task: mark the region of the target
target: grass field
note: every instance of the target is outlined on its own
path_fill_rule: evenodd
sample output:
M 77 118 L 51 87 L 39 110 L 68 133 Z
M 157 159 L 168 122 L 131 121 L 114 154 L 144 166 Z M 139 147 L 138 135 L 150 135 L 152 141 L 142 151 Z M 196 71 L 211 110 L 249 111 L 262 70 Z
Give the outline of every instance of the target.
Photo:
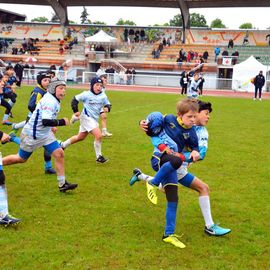
M 10 213 L 24 221 L 16 228 L 0 228 L 1 257 L 0 270 L 41 269 L 140 269 L 144 270 L 199 269 L 269 269 L 270 239 L 269 225 L 270 219 L 269 151 L 270 119 L 269 113 L 270 101 L 256 102 L 249 99 L 240 99 L 209 97 L 203 99 L 212 102 L 214 108 L 208 128 L 210 137 L 208 154 L 203 162 L 192 165 L 190 171 L 210 185 L 212 212 L 215 222 L 232 229 L 232 233 L 222 238 L 209 237 L 203 231 L 204 224 L 198 203 L 198 196 L 195 192 L 181 187 L 179 193 L 179 207 L 176 233 L 184 234 L 182 240 L 186 245 L 186 249 L 180 250 L 161 241 L 164 227 L 165 199 L 163 194 L 159 193 L 159 204 L 155 206 L 148 201 L 144 184 L 139 183 L 130 188 L 128 181 L 134 167 L 139 167 L 149 174 L 153 174 L 150 164 L 152 149 L 149 138 L 139 130 L 138 121 L 146 116 L 149 112 L 158 110 L 164 113 L 175 113 L 175 105 L 180 96 L 161 94 L 113 92 L 107 91 L 113 106 L 108 118 L 108 130 L 113 133 L 113 137 L 103 141 L 103 154 L 111 159 L 107 164 L 96 165 L 92 137 L 65 150 L 66 174 L 68 180 L 79 184 L 76 191 L 64 194 L 59 193 L 55 176 L 45 175 L 43 165 L 43 150 L 36 151 L 27 163 L 5 167 L 9 197 Z M 13 110 L 16 121 L 23 120 L 27 114 L 26 105 L 31 88 L 24 87 L 18 91 L 19 99 Z M 62 105 L 60 116 L 71 116 L 70 100 L 79 91 L 70 89 Z M 78 132 L 77 123 L 71 126 L 59 128 L 57 137 L 63 140 Z M 1 146 L 3 156 L 17 152 L 18 148 L 12 143 Z M 7 126 L 2 130 L 9 131 Z

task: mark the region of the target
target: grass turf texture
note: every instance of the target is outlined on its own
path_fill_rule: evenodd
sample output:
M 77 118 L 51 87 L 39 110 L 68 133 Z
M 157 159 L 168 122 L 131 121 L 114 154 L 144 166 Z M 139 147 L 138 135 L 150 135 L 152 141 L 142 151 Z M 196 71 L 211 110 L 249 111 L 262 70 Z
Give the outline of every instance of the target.
M 152 150 L 149 139 L 139 130 L 138 121 L 152 111 L 160 111 L 164 113 L 175 113 L 175 105 L 180 96 L 162 94 L 107 92 L 113 105 L 112 111 L 108 116 L 108 130 L 113 133 L 113 137 L 103 140 L 102 148 L 104 156 L 109 157 L 110 161 L 104 165 L 96 164 L 93 146 L 93 139 L 90 135 L 85 141 L 69 147 L 65 152 L 66 175 L 68 180 L 80 184 L 76 191 L 64 194 L 59 193 L 55 176 L 45 175 L 43 165 L 43 149 L 36 151 L 27 163 L 5 167 L 6 181 L 9 194 L 9 203 L 10 213 L 24 221 L 16 228 L 0 229 L 1 237 L 1 269 L 144 269 L 269 269 L 269 222 L 270 218 L 269 195 L 269 136 L 270 132 L 269 117 L 269 101 L 258 102 L 248 99 L 238 99 L 215 97 L 203 97 L 203 99 L 212 102 L 214 108 L 208 128 L 210 136 L 209 149 L 205 160 L 193 165 L 189 170 L 210 185 L 212 212 L 215 222 L 221 222 L 221 226 L 232 228 L 232 233 L 220 238 L 207 236 L 203 231 L 204 223 L 198 204 L 198 196 L 196 192 L 181 187 L 179 193 L 179 206 L 176 233 L 184 234 L 182 240 L 187 246 L 183 251 L 162 242 L 166 201 L 163 194 L 159 193 L 159 204 L 155 207 L 147 200 L 145 185 L 137 183 L 131 188 L 128 183 L 133 167 L 139 167 L 147 173 L 153 174 L 149 161 Z M 31 87 L 23 87 L 18 90 L 18 100 L 13 111 L 15 121 L 24 120 L 27 113 L 26 106 Z M 68 89 L 60 115 L 71 117 L 70 100 L 80 90 Z M 66 127 L 59 127 L 57 137 L 63 140 L 78 132 L 79 123 Z M 18 152 L 15 144 L 5 144 L 1 149 L 3 156 Z M 9 132 L 11 127 L 3 127 L 4 131 Z

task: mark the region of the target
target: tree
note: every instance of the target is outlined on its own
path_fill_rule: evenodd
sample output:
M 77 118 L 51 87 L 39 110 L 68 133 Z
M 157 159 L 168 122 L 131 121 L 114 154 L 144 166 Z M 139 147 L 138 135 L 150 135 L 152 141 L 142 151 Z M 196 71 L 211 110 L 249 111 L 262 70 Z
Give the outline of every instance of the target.
M 121 17 L 116 24 L 117 25 L 130 25 L 135 26 L 136 25 L 133 21 L 127 20 L 123 20 Z
M 105 25 L 107 24 L 104 22 L 98 21 L 94 21 L 96 22 L 92 22 L 92 24 Z
M 190 26 L 195 27 L 207 27 L 206 20 L 204 16 L 196 13 L 191 13 L 190 16 Z M 171 27 L 172 26 L 182 26 L 182 15 L 180 14 L 178 14 L 174 16 L 173 19 L 171 19 L 169 23 Z
M 222 23 L 221 19 L 217 18 L 216 19 L 212 21 L 210 27 L 213 28 L 226 28 L 226 26 Z
M 196 13 L 191 13 L 190 16 L 190 26 L 195 27 L 208 27 L 206 20 L 204 16 L 205 15 L 203 15 Z
M 45 17 L 39 17 L 32 19 L 31 22 L 48 22 L 48 19 Z
M 240 25 L 239 28 L 240 29 L 252 29 L 253 27 L 252 23 L 244 23 Z
M 182 26 L 182 15 L 180 14 L 178 14 L 174 16 L 173 19 L 170 20 L 169 23 L 170 26 Z
M 89 23 L 88 17 L 89 15 L 86 8 L 84 7 L 86 6 L 83 6 L 83 10 L 80 17 L 81 19 L 81 24 L 88 23 Z

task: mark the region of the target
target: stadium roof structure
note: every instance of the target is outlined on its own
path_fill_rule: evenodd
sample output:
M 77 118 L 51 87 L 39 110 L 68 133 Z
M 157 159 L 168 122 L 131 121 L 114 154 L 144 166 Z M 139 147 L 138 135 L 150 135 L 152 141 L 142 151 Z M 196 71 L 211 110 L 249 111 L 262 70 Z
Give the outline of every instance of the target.
M 13 23 L 15 21 L 25 21 L 26 17 L 25 15 L 20 14 L 13 12 L 2 9 L 0 9 L 0 23 Z
M 181 12 L 182 16 L 183 24 L 183 33 L 188 26 L 189 28 L 189 9 L 194 8 L 211 8 L 234 7 L 270 7 L 270 0 L 205 0 L 132 0 L 134 1 L 128 0 L 0 0 L 0 3 L 11 4 L 17 4 L 40 5 L 48 5 L 52 7 L 63 25 L 68 25 L 68 20 L 67 7 L 76 6 L 116 6 L 139 7 L 156 7 L 179 8 Z

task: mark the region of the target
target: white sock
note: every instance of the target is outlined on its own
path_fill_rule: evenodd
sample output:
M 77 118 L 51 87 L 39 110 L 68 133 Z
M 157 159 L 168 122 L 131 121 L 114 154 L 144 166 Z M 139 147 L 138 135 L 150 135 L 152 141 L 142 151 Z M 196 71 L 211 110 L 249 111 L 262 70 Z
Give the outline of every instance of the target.
M 10 99 L 8 102 L 11 107 L 15 106 L 14 105 L 14 104 Z
M 211 227 L 214 223 L 212 218 L 210 204 L 210 200 L 209 196 L 199 196 L 199 203 L 203 217 L 204 217 L 205 224 L 207 228 Z
M 65 184 L 65 176 L 57 176 L 58 186 L 61 187 Z
M 106 132 L 107 130 L 107 128 L 102 128 L 102 132 Z
M 68 139 L 67 140 L 61 143 L 61 145 L 64 149 L 68 147 L 70 144 L 71 146 L 71 141 L 72 140 Z
M 6 185 L 0 185 L 0 219 L 4 218 L 8 213 L 8 205 L 7 192 L 5 186 Z
M 152 180 L 154 177 L 147 175 L 143 173 L 142 172 L 139 176 L 138 174 L 138 179 L 141 180 L 148 182 Z
M 18 129 L 23 128 L 26 123 L 26 121 L 21 121 L 23 122 L 16 123 L 15 122 L 12 126 L 13 129 Z
M 99 141 L 94 141 L 94 147 L 97 159 L 100 155 L 102 155 L 101 152 L 101 142 Z

